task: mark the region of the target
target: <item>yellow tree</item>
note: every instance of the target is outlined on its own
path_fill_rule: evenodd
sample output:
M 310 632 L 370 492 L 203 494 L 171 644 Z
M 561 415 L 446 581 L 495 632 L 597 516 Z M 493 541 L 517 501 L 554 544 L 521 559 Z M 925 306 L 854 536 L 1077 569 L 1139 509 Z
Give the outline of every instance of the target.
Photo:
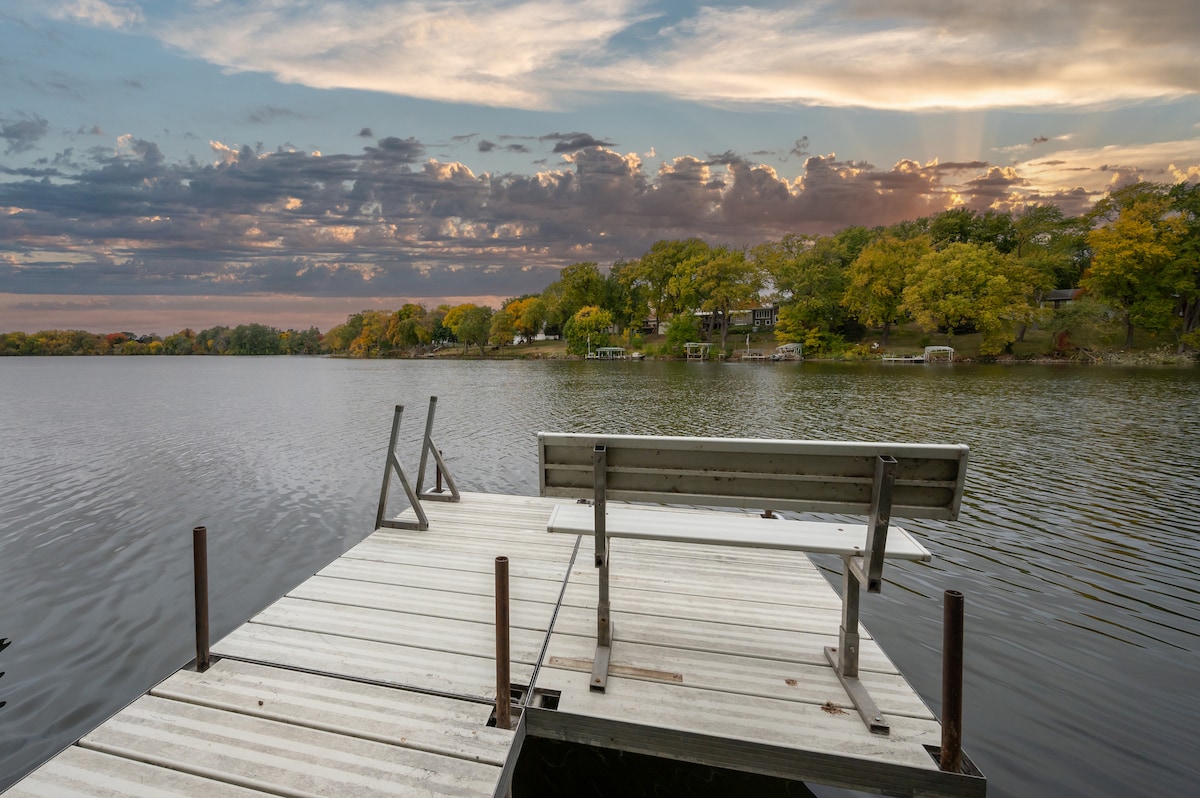
M 482 357 L 491 331 L 491 320 L 494 310 L 485 306 L 477 306 L 472 303 L 465 303 L 449 309 L 442 322 L 445 327 L 450 330 L 463 345 L 465 354 L 467 347 L 473 344 L 478 345 Z
M 1106 222 L 1088 234 L 1088 242 L 1093 252 L 1092 263 L 1081 283 L 1098 300 L 1122 313 L 1126 331 L 1125 347 L 1132 347 L 1135 327 L 1158 333 L 1168 329 L 1174 320 L 1173 312 L 1180 296 L 1189 289 L 1190 277 L 1184 261 L 1178 257 L 1179 245 L 1187 231 L 1187 220 L 1175 209 L 1166 187 L 1158 184 L 1135 184 L 1112 192 L 1095 207 L 1094 215 Z
M 586 353 L 590 347 L 608 346 L 609 340 L 609 330 L 613 324 L 612 313 L 597 306 L 592 305 L 581 308 L 565 325 L 564 333 L 568 346 L 568 352 L 578 355 Z
M 891 326 L 902 319 L 903 291 L 907 275 L 931 249 L 931 241 L 928 235 L 905 239 L 886 233 L 868 244 L 848 266 L 846 272 L 847 283 L 842 299 L 843 305 L 864 325 L 882 327 L 882 344 L 887 346 Z
M 929 252 L 914 266 L 903 294 L 903 310 L 910 313 L 925 330 L 945 329 L 949 338 L 957 327 L 971 325 L 983 333 L 980 354 L 998 354 L 1015 340 L 1018 325 L 1028 323 L 1033 317 L 1034 310 L 1029 301 L 1036 278 L 1033 272 L 1018 261 L 1005 257 L 989 244 L 951 243 L 943 249 Z

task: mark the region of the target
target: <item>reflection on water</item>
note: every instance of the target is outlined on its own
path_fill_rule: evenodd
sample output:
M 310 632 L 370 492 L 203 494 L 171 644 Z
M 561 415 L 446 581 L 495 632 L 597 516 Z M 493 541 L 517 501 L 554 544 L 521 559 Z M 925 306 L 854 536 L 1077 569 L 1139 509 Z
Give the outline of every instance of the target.
M 948 588 L 964 590 L 968 601 L 966 744 L 998 796 L 1187 794 L 1198 777 L 1191 719 L 1198 711 L 1196 654 L 1200 632 L 1200 514 L 1193 443 L 1200 438 L 1200 375 L 1194 370 L 1134 370 L 1038 367 L 825 365 L 811 364 L 357 362 L 316 359 L 0 359 L 0 450 L 4 487 L 0 516 L 0 636 L 14 641 L 0 656 L 0 788 L 191 658 L 190 529 L 209 526 L 214 637 L 219 637 L 369 532 L 394 403 L 406 404 L 400 457 L 415 468 L 427 397 L 439 395 L 436 437 L 461 488 L 532 494 L 537 491 L 535 434 L 540 430 L 967 443 L 973 452 L 962 516 L 958 522 L 910 524 L 935 555 L 934 563 L 889 565 L 885 594 L 865 600 L 866 622 L 935 711 L 940 693 L 940 596 Z M 839 562 L 820 561 L 832 576 Z

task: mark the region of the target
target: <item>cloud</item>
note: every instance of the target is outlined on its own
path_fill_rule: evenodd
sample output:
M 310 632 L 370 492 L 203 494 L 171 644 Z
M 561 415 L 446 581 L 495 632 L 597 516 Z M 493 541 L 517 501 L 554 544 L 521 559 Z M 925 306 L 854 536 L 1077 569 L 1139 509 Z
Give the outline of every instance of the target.
M 266 124 L 279 119 L 304 119 L 303 115 L 289 109 L 269 105 L 253 110 L 248 117 L 248 121 L 254 124 Z
M 1077 214 L 1114 182 L 1146 177 L 1165 180 L 1197 173 L 1199 140 L 1055 153 L 1055 158 L 1012 164 L 902 160 L 887 168 L 830 154 L 808 156 L 799 175 L 787 175 L 731 150 L 702 157 L 682 154 L 647 167 L 641 156 L 597 144 L 561 153 L 559 161 L 532 174 L 477 172 L 464 162 L 429 159 L 419 139 L 386 136 L 355 153 L 322 155 L 211 142 L 211 162 L 170 161 L 154 141 L 124 134 L 114 148 L 62 153 L 42 169 L 6 171 L 13 179 L 0 183 L 0 292 L 14 295 L 191 296 L 397 297 L 506 296 L 541 290 L 566 263 L 639 257 L 658 239 L 695 236 L 738 247 L 797 233 L 830 233 L 850 225 L 884 225 L 962 205 L 981 210 L 1014 208 L 1025 202 L 1055 202 Z M 545 139 L 558 143 L 584 136 L 575 132 Z
M 414 138 L 400 139 L 396 137 L 385 137 L 377 142 L 378 146 L 364 148 L 371 158 L 378 161 L 386 161 L 396 163 L 413 163 L 420 159 L 424 152 L 424 145 Z
M 693 15 L 658 29 L 653 46 L 598 67 L 587 77 L 593 84 L 625 91 L 662 92 L 692 100 L 714 102 L 761 102 L 864 107 L 900 110 L 1094 105 L 1156 97 L 1176 97 L 1200 92 L 1200 50 L 1189 44 L 1200 37 L 1200 13 L 1194 3 L 1157 3 L 1153 12 L 1134 0 L 1026 0 L 1018 4 L 983 4 L 962 0 L 941 3 L 913 0 L 895 4 L 826 1 L 773 7 L 700 7 Z
M 560 76 L 575 70 L 609 41 L 643 16 L 635 0 L 402 0 L 398 2 L 300 0 L 285 4 L 265 4 L 248 0 L 227 0 L 217 15 L 204 8 L 178 8 L 171 16 L 149 21 L 148 30 L 170 45 L 231 70 L 270 73 L 283 82 L 322 88 L 348 88 L 445 101 L 528 108 L 550 107 L 552 94 L 576 89 Z
M 36 146 L 37 142 L 47 134 L 49 129 L 48 121 L 36 114 L 30 115 L 21 113 L 19 118 L 0 118 L 0 139 L 7 141 L 6 154 L 13 154 L 27 151 Z
M 358 132 L 357 136 L 361 138 L 374 138 L 374 133 L 370 127 L 364 127 Z
M 51 15 L 60 19 L 68 19 L 98 27 L 120 29 L 145 21 L 143 13 L 135 3 L 115 2 L 106 2 L 102 0 L 69 0 L 58 3 L 56 8 L 51 8 Z
M 560 134 L 554 133 L 542 138 L 559 139 L 554 146 L 553 150 L 554 154 L 568 153 L 590 147 L 607 147 L 612 146 L 611 142 L 603 141 L 585 133 Z
M 381 92 L 444 102 L 558 111 L 602 94 L 640 93 L 714 103 L 775 103 L 896 109 L 1074 107 L 1196 95 L 1200 87 L 1200 5 L 1182 0 L 1022 0 L 1016 3 L 832 0 L 803 3 L 674 4 L 669 10 L 643 0 L 299 0 L 287 3 L 223 0 L 216 14 L 211 3 L 155 4 L 74 0 L 56 6 L 54 16 L 99 27 L 133 29 L 230 71 L 267 73 L 286 83 Z

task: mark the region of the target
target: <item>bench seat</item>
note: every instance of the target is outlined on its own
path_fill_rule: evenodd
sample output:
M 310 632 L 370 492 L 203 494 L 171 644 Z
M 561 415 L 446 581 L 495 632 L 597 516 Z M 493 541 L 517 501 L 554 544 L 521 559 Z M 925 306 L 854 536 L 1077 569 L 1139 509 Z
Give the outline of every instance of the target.
M 698 512 L 616 505 L 607 503 L 605 531 L 611 537 L 784 550 L 851 556 L 863 554 L 867 536 L 867 525 L 804 521 L 716 511 Z M 594 507 L 586 504 L 563 504 L 553 508 L 547 527 L 549 532 L 594 535 L 595 518 Z M 893 526 L 888 531 L 884 554 L 886 558 L 925 562 L 932 556 L 919 542 L 903 529 Z

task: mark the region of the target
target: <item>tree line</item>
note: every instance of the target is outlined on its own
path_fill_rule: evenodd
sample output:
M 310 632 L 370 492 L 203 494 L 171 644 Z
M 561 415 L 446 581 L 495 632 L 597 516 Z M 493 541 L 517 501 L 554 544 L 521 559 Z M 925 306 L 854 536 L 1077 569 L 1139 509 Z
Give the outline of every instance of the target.
M 153 334 L 140 335 L 130 332 L 99 334 L 76 330 L 50 330 L 29 334 L 22 332 L 0 333 L 0 355 L 263 355 L 322 354 L 328 352 L 320 332 L 315 326 L 305 330 L 282 330 L 261 324 L 247 324 L 234 327 L 219 326 L 197 332 L 187 328 L 164 338 Z
M 780 343 L 801 342 L 809 353 L 837 352 L 876 329 L 885 347 L 894 326 L 914 322 L 929 333 L 981 333 L 980 354 L 1003 354 L 1035 324 L 1051 331 L 1061 349 L 1115 326 L 1123 333 L 1125 348 L 1132 347 L 1137 329 L 1184 347 L 1200 348 L 1200 184 L 1139 183 L 1111 191 L 1086 214 L 1069 218 L 1057 206 L 1039 203 L 1011 213 L 958 208 L 880 228 L 850 227 L 828 236 L 795 234 L 750 247 L 714 246 L 698 238 L 659 241 L 638 259 L 617 261 L 604 272 L 595 261 L 572 264 L 539 293 L 508 298 L 499 309 L 469 303 L 428 308 L 412 302 L 393 312 L 366 309 L 321 335 L 317 329 L 283 331 L 258 324 L 180 332 L 163 339 L 126 333 L 95 335 L 78 331 L 0 334 L 0 354 L 339 354 L 361 358 L 424 354 L 453 344 L 480 352 L 542 335 L 563 337 L 575 355 L 616 341 L 642 347 L 642 333 L 666 329 L 662 352 L 678 354 L 686 341 L 707 340 L 726 350 L 733 312 L 771 303 L 778 309 L 773 335 Z M 1049 291 L 1079 288 L 1083 296 L 1052 310 L 1045 307 Z

